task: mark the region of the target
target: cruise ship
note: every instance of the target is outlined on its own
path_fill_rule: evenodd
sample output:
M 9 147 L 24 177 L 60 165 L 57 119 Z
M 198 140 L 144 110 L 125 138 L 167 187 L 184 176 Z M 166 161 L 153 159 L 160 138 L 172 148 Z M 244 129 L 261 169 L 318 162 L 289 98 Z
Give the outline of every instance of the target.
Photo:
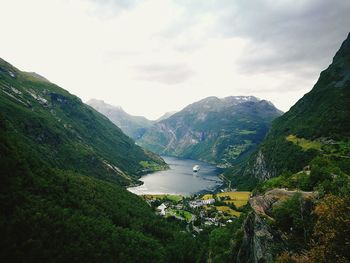
M 200 169 L 199 165 L 195 165 L 193 168 L 193 172 L 198 172 Z

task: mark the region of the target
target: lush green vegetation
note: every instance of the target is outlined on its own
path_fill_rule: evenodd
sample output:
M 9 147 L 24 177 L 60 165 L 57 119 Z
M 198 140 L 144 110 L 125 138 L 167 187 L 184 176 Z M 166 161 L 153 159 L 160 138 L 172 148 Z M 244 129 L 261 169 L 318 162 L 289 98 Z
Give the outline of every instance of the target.
M 235 220 L 231 223 L 227 224 L 227 227 L 216 228 L 212 229 L 208 234 L 209 248 L 210 258 L 211 262 L 221 263 L 230 262 L 235 262 L 237 254 L 241 245 L 243 236 L 242 225 L 248 214 L 250 210 L 249 206 L 245 206 L 237 220 Z
M 0 107 L 3 117 L 6 121 L 9 136 L 15 137 L 20 144 L 25 144 L 37 152 L 40 158 L 52 166 L 57 168 L 83 172 L 84 174 L 124 184 L 134 181 L 144 172 L 144 167 L 139 163 L 143 161 L 152 164 L 157 168 L 166 166 L 163 160 L 157 156 L 140 148 L 117 127 L 105 117 L 88 106 L 82 103 L 80 99 L 70 94 L 66 91 L 47 81 L 35 78 L 31 75 L 22 72 L 0 59 Z M 9 72 L 14 74 L 12 78 Z
M 168 216 L 175 216 L 179 218 L 183 218 L 186 222 L 190 222 L 192 220 L 193 216 L 190 212 L 183 210 L 174 209 L 170 209 L 168 212 Z
M 311 91 L 303 96 L 289 111 L 280 117 L 273 121 L 272 126 L 268 134 L 255 153 L 243 163 L 226 172 L 225 176 L 231 179 L 233 185 L 239 189 L 252 189 L 259 181 L 289 172 L 294 173 L 300 171 L 312 161 L 315 157 L 320 155 L 337 156 L 344 159 L 349 158 L 350 148 L 350 124 L 349 120 L 350 116 L 350 82 L 349 78 L 350 64 L 350 40 L 348 36 L 335 56 L 331 65 L 325 70 L 321 74 L 319 79 Z
M 75 172 L 53 169 L 40 160 L 39 156 L 28 147 L 18 147 L 15 140 L 11 140 L 5 129 L 6 124 L 2 121 L 0 135 L 1 173 L 1 182 L 0 205 L 1 209 L 0 228 L 2 233 L 0 253 L 3 259 L 16 262 L 20 261 L 33 262 L 79 262 L 83 261 L 90 262 L 102 261 L 107 262 L 133 262 L 137 260 L 144 262 L 194 261 L 197 256 L 194 249 L 199 245 L 185 233 L 180 233 L 180 227 L 173 223 L 168 223 L 155 216 L 150 207 L 140 198 L 130 193 L 113 183 L 85 176 Z
M 299 146 L 305 151 L 310 150 L 308 149 L 313 149 L 320 150 L 322 146 L 322 143 L 319 141 L 313 141 L 307 140 L 303 138 L 298 138 L 298 137 L 294 135 L 290 135 L 285 138 L 289 141 L 290 141 Z
M 175 221 L 168 222 L 156 216 L 148 205 L 142 199 L 126 191 L 120 184 L 130 183 L 138 178 L 144 168 L 140 162 L 164 164 L 161 159 L 137 146 L 115 126 L 103 116 L 86 106 L 77 98 L 45 80 L 20 72 L 2 60 L 0 66 L 0 189 L 0 230 L 2 234 L 0 248 L 0 256 L 4 262 L 179 262 L 194 262 L 206 256 L 201 249 L 201 245 Z
M 278 231 L 282 231 L 285 236 L 284 243 L 279 245 L 277 252 L 281 253 L 277 262 L 348 262 L 350 259 L 350 255 L 346 247 L 349 242 L 349 238 L 348 234 L 350 230 L 347 222 L 350 220 L 350 160 L 332 156 L 319 156 L 310 163 L 310 170 L 295 174 L 287 173 L 259 184 L 255 193 L 262 194 L 269 190 L 276 188 L 287 188 L 291 190 L 314 191 L 314 198 L 303 198 L 301 193 L 297 193 L 292 197 L 282 202 L 273 208 L 270 215 L 274 220 L 271 225 Z
M 226 172 L 226 177 L 232 179 L 232 184 L 241 188 L 254 188 L 257 184 L 254 194 L 269 194 L 269 190 L 276 188 L 285 188 L 298 191 L 295 195 L 289 198 L 277 200 L 269 210 L 265 211 L 267 218 L 261 216 L 267 225 L 271 228 L 270 233 L 281 240 L 274 243 L 272 250 L 277 262 L 290 263 L 313 262 L 317 263 L 336 262 L 350 262 L 350 254 L 348 248 L 349 241 L 350 203 L 350 136 L 349 132 L 350 102 L 350 83 L 349 79 L 350 61 L 350 34 L 334 58 L 333 63 L 321 75 L 313 89 L 301 99 L 285 114 L 274 121 L 272 127 L 267 136 L 258 149 L 247 161 L 236 168 Z M 314 194 L 298 192 L 299 191 L 310 191 Z
M 176 202 L 176 203 L 183 199 L 183 196 L 179 195 L 160 194 L 149 194 L 147 195 L 143 195 L 143 197 L 147 200 L 167 200 Z

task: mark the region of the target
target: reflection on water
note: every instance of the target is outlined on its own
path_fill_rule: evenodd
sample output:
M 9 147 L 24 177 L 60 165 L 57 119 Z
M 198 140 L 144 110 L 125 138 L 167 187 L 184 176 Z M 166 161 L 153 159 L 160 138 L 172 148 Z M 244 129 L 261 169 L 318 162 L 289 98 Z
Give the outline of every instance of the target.
M 136 194 L 177 194 L 188 195 L 198 193 L 204 191 L 213 191 L 223 183 L 218 177 L 219 172 L 217 168 L 207 163 L 193 160 L 176 158 L 174 157 L 163 157 L 164 159 L 169 165 L 171 169 L 167 170 L 145 175 L 140 179 L 144 184 L 140 186 L 128 188 L 128 190 Z M 192 170 L 194 165 L 200 165 L 200 171 L 195 174 Z

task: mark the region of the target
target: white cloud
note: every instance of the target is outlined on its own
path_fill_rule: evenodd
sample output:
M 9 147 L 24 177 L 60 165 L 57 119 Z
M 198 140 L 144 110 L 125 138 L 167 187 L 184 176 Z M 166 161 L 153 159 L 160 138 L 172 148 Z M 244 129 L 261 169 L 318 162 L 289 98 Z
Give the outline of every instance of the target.
M 292 1 L 284 1 L 276 5 L 274 1 L 253 1 L 249 4 L 245 1 L 215 1 L 137 0 L 131 1 L 119 0 L 31 0 L 0 0 L 0 23 L 2 27 L 0 46 L 0 57 L 24 70 L 37 72 L 57 84 L 86 100 L 93 98 L 102 99 L 112 104 L 121 105 L 127 112 L 155 119 L 167 111 L 178 110 L 188 104 L 207 96 L 253 95 L 270 100 L 282 110 L 286 110 L 311 88 L 319 73 L 329 62 L 346 34 L 350 21 L 344 14 L 349 13 L 349 5 L 342 4 L 337 0 L 331 8 L 332 13 L 322 12 L 330 8 L 326 0 Z M 318 26 L 310 23 L 324 19 Z M 316 34 L 308 34 L 314 28 Z

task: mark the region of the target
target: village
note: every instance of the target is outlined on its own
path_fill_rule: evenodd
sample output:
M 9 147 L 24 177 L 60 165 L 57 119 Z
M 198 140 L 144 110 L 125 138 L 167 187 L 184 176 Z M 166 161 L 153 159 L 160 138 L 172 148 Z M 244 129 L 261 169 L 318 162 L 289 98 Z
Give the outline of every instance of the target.
M 209 194 L 188 196 L 163 194 L 145 195 L 142 196 L 153 209 L 156 213 L 165 218 L 169 219 L 174 218 L 180 221 L 186 226 L 186 230 L 194 234 L 198 234 L 206 228 L 215 226 L 216 227 L 226 226 L 238 218 L 248 202 L 251 192 L 246 192 L 229 191 L 213 194 Z

